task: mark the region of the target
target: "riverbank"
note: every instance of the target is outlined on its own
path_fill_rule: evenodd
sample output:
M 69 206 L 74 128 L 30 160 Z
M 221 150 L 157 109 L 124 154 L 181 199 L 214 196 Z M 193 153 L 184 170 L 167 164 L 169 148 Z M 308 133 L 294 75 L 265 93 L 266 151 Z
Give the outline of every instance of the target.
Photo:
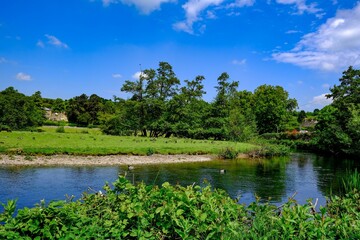
M 150 156 L 122 155 L 93 156 L 60 155 L 42 156 L 34 156 L 12 155 L 0 155 L 0 166 L 102 166 L 125 165 L 133 165 L 156 164 L 166 164 L 177 163 L 194 162 L 198 162 L 211 161 L 217 157 L 213 155 L 187 155 L 183 154 L 173 155 L 168 155 L 154 154 Z

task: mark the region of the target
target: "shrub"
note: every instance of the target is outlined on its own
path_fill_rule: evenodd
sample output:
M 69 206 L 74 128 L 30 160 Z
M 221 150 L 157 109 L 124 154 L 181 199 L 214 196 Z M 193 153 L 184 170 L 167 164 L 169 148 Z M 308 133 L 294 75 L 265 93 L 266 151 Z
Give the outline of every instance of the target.
M 153 155 L 155 152 L 153 148 L 148 148 L 146 152 L 146 155 L 149 156 Z
M 343 197 L 332 197 L 326 207 L 321 207 L 316 212 L 316 204 L 309 200 L 307 204 L 301 206 L 292 198 L 281 206 L 277 206 L 267 203 L 263 204 L 258 201 L 252 203 L 248 206 L 237 204 L 236 200 L 231 199 L 223 190 L 212 190 L 211 186 L 201 187 L 192 185 L 185 187 L 164 183 L 161 187 L 142 184 L 134 185 L 121 176 L 114 184 L 112 189 L 107 183 L 104 187 L 104 193 L 100 192 L 93 194 L 84 193 L 81 199 L 74 201 L 71 197 L 65 201 L 58 201 L 50 202 L 47 206 L 43 200 L 37 207 L 20 209 L 15 217 L 16 200 L 11 200 L 6 204 L 2 204 L 4 209 L 0 214 L 0 239 L 280 239 L 345 239 L 360 239 L 360 213 L 358 209 L 360 198 L 360 193 L 356 189 L 348 193 Z
M 56 132 L 59 133 L 65 133 L 65 129 L 64 126 L 60 126 L 56 128 Z
M 235 149 L 227 147 L 227 148 L 224 149 L 220 151 L 220 153 L 218 155 L 219 158 L 224 159 L 233 159 L 237 158 L 238 154 L 238 150 L 237 152 Z
M 11 132 L 12 131 L 11 127 L 10 127 L 7 125 L 1 125 L 0 123 L 0 131 L 4 131 Z

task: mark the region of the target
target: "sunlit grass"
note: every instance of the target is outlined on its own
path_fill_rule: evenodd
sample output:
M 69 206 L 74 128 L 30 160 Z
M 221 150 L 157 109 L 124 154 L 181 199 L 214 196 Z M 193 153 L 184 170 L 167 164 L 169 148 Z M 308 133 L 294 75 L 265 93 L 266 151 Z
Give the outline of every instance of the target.
M 21 131 L 11 132 L 0 132 L 0 152 L 11 154 L 43 154 L 47 155 L 58 154 L 97 155 L 120 154 L 147 155 L 149 152 L 157 154 L 218 154 L 223 148 L 231 147 L 241 153 L 252 151 L 259 147 L 249 143 L 241 143 L 222 141 L 200 140 L 173 138 L 157 138 L 155 139 L 143 137 L 123 136 L 116 136 L 102 135 L 97 129 L 77 128 L 65 128 L 65 133 L 56 133 L 56 128 L 46 127 L 42 129 L 47 132 L 25 132 Z
M 68 133 L 84 133 L 100 135 L 102 134 L 101 130 L 98 128 L 94 128 L 76 127 L 64 126 L 65 132 Z M 37 128 L 42 130 L 42 131 L 55 133 L 58 126 L 42 126 L 42 127 Z

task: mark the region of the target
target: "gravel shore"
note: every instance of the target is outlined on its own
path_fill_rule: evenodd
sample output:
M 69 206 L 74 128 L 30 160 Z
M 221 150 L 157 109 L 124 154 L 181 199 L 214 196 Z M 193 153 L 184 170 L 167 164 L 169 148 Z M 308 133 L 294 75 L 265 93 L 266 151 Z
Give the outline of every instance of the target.
M 81 156 L 63 155 L 41 156 L 33 156 L 11 155 L 0 155 L 0 166 L 86 166 L 84 165 L 93 166 L 101 166 L 124 165 L 162 164 L 169 163 L 196 162 L 200 162 L 213 160 L 215 157 L 211 155 L 161 155 L 155 154 L 150 156 L 117 155 L 99 156 Z

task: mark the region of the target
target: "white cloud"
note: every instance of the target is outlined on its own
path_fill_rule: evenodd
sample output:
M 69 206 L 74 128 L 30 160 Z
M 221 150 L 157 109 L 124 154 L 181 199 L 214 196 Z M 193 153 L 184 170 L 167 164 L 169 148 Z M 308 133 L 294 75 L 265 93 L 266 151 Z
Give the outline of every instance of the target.
M 318 13 L 322 11 L 321 9 L 317 8 L 317 4 L 316 3 L 306 4 L 306 0 L 276 0 L 276 2 L 280 4 L 295 5 L 299 14 L 303 14 L 304 12 L 313 13 Z M 318 16 L 321 17 L 321 14 Z
M 63 48 L 67 49 L 68 47 L 68 45 L 62 42 L 56 37 L 52 35 L 46 34 L 45 33 L 45 37 L 49 40 L 48 41 L 47 43 L 54 46 L 61 48 Z
M 278 61 L 292 64 L 307 68 L 324 70 L 327 71 L 339 71 L 351 65 L 356 66 L 360 66 L 360 1 L 354 8 L 349 10 L 341 10 L 337 12 L 336 16 L 327 20 L 324 24 L 320 26 L 316 32 L 310 33 L 303 36 L 300 42 L 298 42 L 295 48 L 288 52 L 282 52 L 273 54 L 273 58 Z
M 147 77 L 147 75 L 140 71 L 137 72 L 132 75 L 133 80 L 134 79 L 139 80 L 141 75 L 141 73 L 143 77 Z
M 326 94 L 322 94 L 318 96 L 313 97 L 312 101 L 309 103 L 315 108 L 322 108 L 327 105 L 331 104 L 333 102 L 331 98 L 327 98 L 326 95 L 329 93 L 324 93 Z
M 300 33 L 300 31 L 296 30 L 289 30 L 285 33 L 288 34 L 293 34 Z
M 207 17 L 207 19 L 216 19 L 217 18 L 214 12 L 212 11 L 207 11 L 207 15 L 206 13 Z
M 109 6 L 110 4 L 121 3 L 128 5 L 135 5 L 135 7 L 139 9 L 142 13 L 147 14 L 151 13 L 152 11 L 160 9 L 161 4 L 165 3 L 176 2 L 176 0 L 102 0 L 103 5 L 105 6 Z
M 255 1 L 256 0 L 236 0 L 236 1 L 227 5 L 228 8 L 241 7 L 247 7 L 245 6 L 249 7 L 254 5 Z
M 174 23 L 172 27 L 176 30 L 186 32 L 190 34 L 194 34 L 194 24 L 198 22 L 204 21 L 204 18 L 209 19 L 213 19 L 217 18 L 215 14 L 215 10 L 226 9 L 231 9 L 235 8 L 248 7 L 254 5 L 255 0 L 234 0 L 230 2 L 226 0 L 189 0 L 181 6 L 185 11 L 185 20 Z M 202 23 L 197 26 L 201 34 L 206 28 L 206 25 Z M 236 13 L 232 12 L 227 15 L 237 15 Z M 205 12 L 204 16 L 201 15 Z M 210 10 L 206 10 L 210 8 Z
M 122 78 L 122 75 L 118 73 L 115 73 L 111 75 L 113 76 L 111 77 L 116 78 Z
M 18 80 L 25 81 L 30 81 L 32 78 L 30 75 L 22 72 L 20 72 L 16 75 L 16 79 Z
M 246 59 L 238 60 L 236 60 L 236 59 L 232 61 L 232 64 L 237 65 L 245 65 L 247 61 Z
M 186 19 L 184 21 L 178 22 L 173 25 L 174 29 L 192 34 L 193 33 L 193 24 L 196 22 L 201 20 L 201 17 L 199 17 L 200 13 L 206 9 L 211 6 L 217 6 L 221 4 L 224 0 L 189 0 L 189 1 L 185 3 L 182 7 L 185 11 L 186 15 Z

